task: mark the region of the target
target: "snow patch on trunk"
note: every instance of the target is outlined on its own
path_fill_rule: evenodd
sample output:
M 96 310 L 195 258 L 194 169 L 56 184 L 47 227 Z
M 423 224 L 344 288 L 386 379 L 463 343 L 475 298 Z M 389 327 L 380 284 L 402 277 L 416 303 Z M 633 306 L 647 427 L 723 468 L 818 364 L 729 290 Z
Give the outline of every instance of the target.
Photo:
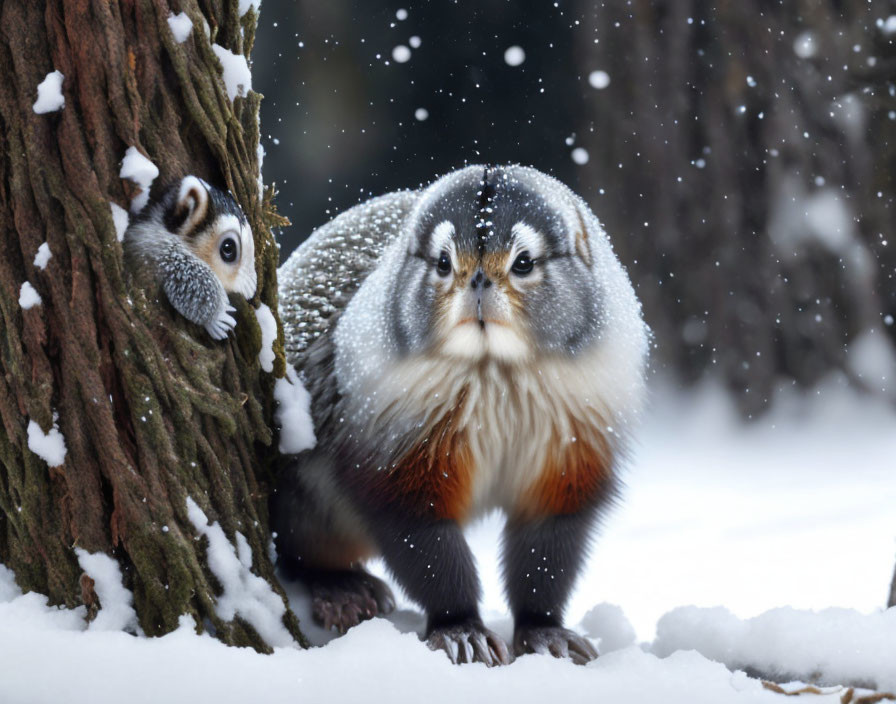
M 74 548 L 79 564 L 84 571 L 94 582 L 94 590 L 99 598 L 101 607 L 95 618 L 88 626 L 88 630 L 107 631 L 121 631 L 136 632 L 139 627 L 133 605 L 133 595 L 122 583 L 122 576 L 119 564 L 115 559 L 103 553 L 89 553 L 81 548 Z
M 110 206 L 117 239 L 119 242 L 123 241 L 124 234 L 129 224 L 129 216 L 127 211 L 116 203 L 110 201 Z
M 252 80 L 251 73 L 245 55 L 235 54 L 229 50 L 217 44 L 213 44 L 212 47 L 222 66 L 222 75 L 229 99 L 233 101 L 237 96 L 245 97 L 252 88 Z
M 52 255 L 51 251 L 47 242 L 43 242 L 39 247 L 33 262 L 34 266 L 44 271 L 48 262 Z
M 197 531 L 209 540 L 207 556 L 209 568 L 222 586 L 222 594 L 216 598 L 216 613 L 222 620 L 231 621 L 238 615 L 251 625 L 268 644 L 275 647 L 295 646 L 295 642 L 283 623 L 286 608 L 282 598 L 272 590 L 265 580 L 251 572 L 252 554 L 249 544 L 241 533 L 236 533 L 236 550 L 227 538 L 219 523 L 209 523 L 205 513 L 189 496 L 186 501 L 189 518 Z
M 259 199 L 262 203 L 264 199 L 264 184 L 262 170 L 264 159 L 266 153 L 264 148 L 260 141 L 259 142 L 256 149 L 258 165 L 258 177 L 257 179 L 259 195 Z
M 176 14 L 170 13 L 167 19 L 168 24 L 176 42 L 181 43 L 185 42 L 189 37 L 193 28 L 192 22 L 189 17 L 184 11 Z
M 57 111 L 64 107 L 65 100 L 61 90 L 64 76 L 61 72 L 55 70 L 46 75 L 45 79 L 37 87 L 38 97 L 33 106 L 33 111 L 38 114 L 44 114 Z
M 148 202 L 151 185 L 159 174 L 159 170 L 154 163 L 138 151 L 136 147 L 130 146 L 127 150 L 121 164 L 120 178 L 130 180 L 141 188 L 141 193 L 133 198 L 131 204 L 131 213 L 138 213 Z
M 310 412 L 310 396 L 299 379 L 293 367 L 287 363 L 286 377 L 277 379 L 274 388 L 274 397 L 279 405 L 275 413 L 275 421 L 280 427 L 279 451 L 284 454 L 295 454 L 315 446 L 316 440 Z
M 53 427 L 45 434 L 39 424 L 33 420 L 29 420 L 27 431 L 27 443 L 29 450 L 43 459 L 49 467 L 57 467 L 63 465 L 67 452 L 65 439 L 58 427 L 58 414 L 54 412 L 53 417 Z
M 256 317 L 261 330 L 261 349 L 258 356 L 260 366 L 266 372 L 271 373 L 273 370 L 273 364 L 275 357 L 273 347 L 277 334 L 277 328 L 276 321 L 271 310 L 267 305 L 262 303 L 255 310 Z
M 30 282 L 26 281 L 21 285 L 18 301 L 23 310 L 28 310 L 42 303 L 42 299 Z
M 259 11 L 261 0 L 239 0 L 239 5 L 238 12 L 241 17 L 247 13 L 251 9 L 255 9 L 256 13 Z

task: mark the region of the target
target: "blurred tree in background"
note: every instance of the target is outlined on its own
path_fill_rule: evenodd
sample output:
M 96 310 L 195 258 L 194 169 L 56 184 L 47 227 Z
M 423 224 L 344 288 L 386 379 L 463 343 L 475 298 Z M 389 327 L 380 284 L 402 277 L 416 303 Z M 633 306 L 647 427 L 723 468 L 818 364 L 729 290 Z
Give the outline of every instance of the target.
M 883 0 L 802 0 L 794 2 L 669 0 L 518 2 L 483 0 L 476 2 L 265 0 L 254 59 L 255 88 L 266 96 L 262 117 L 266 180 L 280 184 L 279 207 L 295 224 L 281 235 L 282 259 L 317 226 L 360 200 L 391 190 L 416 186 L 469 162 L 522 162 L 554 174 L 582 195 L 603 221 L 632 276 L 656 336 L 655 366 L 691 383 L 710 373 L 726 381 L 746 415 L 761 411 L 781 384 L 808 387 L 837 370 L 858 386 L 892 396 L 894 316 L 896 312 L 896 256 L 893 252 L 896 90 L 896 4 Z

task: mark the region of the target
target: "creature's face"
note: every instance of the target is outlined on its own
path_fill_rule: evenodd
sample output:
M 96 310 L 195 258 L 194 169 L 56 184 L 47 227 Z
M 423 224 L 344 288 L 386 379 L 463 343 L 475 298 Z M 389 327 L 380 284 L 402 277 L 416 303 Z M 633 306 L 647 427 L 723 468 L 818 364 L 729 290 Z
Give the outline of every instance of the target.
M 248 299 L 254 295 L 257 282 L 252 231 L 241 209 L 231 196 L 193 176 L 182 179 L 177 195 L 177 202 L 171 210 L 170 229 L 180 235 L 196 256 L 206 262 L 221 282 L 225 290 L 241 294 Z
M 475 165 L 452 174 L 429 186 L 408 221 L 408 249 L 395 278 L 389 322 L 404 354 L 433 353 L 474 360 L 489 358 L 511 363 L 551 356 L 573 356 L 589 346 L 600 333 L 601 288 L 593 271 L 589 237 L 601 234 L 588 232 L 593 216 L 574 194 L 553 178 L 524 167 L 487 168 Z

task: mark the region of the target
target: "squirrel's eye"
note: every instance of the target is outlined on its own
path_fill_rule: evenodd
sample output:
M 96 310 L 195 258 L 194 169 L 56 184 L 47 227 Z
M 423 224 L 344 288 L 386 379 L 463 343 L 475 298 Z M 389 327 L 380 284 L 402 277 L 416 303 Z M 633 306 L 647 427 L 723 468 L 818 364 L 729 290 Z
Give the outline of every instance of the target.
M 442 251 L 437 264 L 437 271 L 440 276 L 448 276 L 451 272 L 451 262 L 450 257 L 447 251 Z
M 523 252 L 517 256 L 512 265 L 511 269 L 516 275 L 525 276 L 532 272 L 534 265 L 534 263 L 528 252 Z
M 237 259 L 238 253 L 238 245 L 236 239 L 233 237 L 226 237 L 221 243 L 219 249 L 219 253 L 222 260 L 227 263 L 232 263 Z

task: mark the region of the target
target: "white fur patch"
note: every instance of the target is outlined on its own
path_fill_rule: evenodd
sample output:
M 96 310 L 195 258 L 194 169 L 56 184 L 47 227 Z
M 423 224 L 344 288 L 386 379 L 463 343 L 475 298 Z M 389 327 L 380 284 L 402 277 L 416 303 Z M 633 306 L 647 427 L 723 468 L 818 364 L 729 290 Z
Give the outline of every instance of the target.
M 437 260 L 443 250 L 448 250 L 454 264 L 456 264 L 455 258 L 453 237 L 455 233 L 455 225 L 448 220 L 438 223 L 433 230 L 430 243 L 430 256 Z
M 494 323 L 487 323 L 483 329 L 478 322 L 467 322 L 451 328 L 441 349 L 442 354 L 464 360 L 481 360 L 487 357 L 506 363 L 519 362 L 531 358 L 531 346 L 511 327 Z
M 528 252 L 531 259 L 539 259 L 544 253 L 544 244 L 543 235 L 526 223 L 522 222 L 518 222 L 511 227 L 512 243 L 510 254 L 507 260 L 507 270 L 509 271 L 513 262 L 520 253 Z
M 366 398 L 374 419 L 370 431 L 385 435 L 386 428 L 407 426 L 410 418 L 425 426 L 435 422 L 450 410 L 463 409 L 463 413 L 453 421 L 457 429 L 465 432 L 474 460 L 471 519 L 495 507 L 511 510 L 520 505 L 527 490 L 537 481 L 546 463 L 546 452 L 558 438 L 599 445 L 598 436 L 606 437 L 614 449 L 621 449 L 639 411 L 644 389 L 640 357 L 631 355 L 625 340 L 607 339 L 585 356 L 575 359 L 558 359 L 519 364 L 505 364 L 482 357 L 469 365 L 444 357 L 410 360 L 391 365 L 388 371 L 382 371 L 375 392 Z M 571 421 L 588 436 L 575 437 Z M 477 344 L 472 330 L 467 342 L 472 346 Z

